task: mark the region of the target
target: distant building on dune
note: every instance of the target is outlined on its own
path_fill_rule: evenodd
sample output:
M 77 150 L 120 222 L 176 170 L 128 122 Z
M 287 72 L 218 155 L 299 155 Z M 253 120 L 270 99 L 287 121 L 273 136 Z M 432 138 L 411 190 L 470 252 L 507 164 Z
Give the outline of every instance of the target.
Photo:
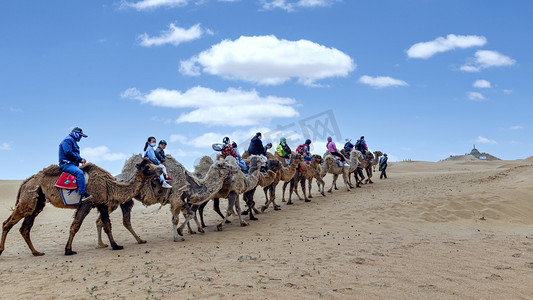
M 451 155 L 447 158 L 442 161 L 470 161 L 485 160 L 487 161 L 502 160 L 490 154 L 485 152 L 481 153 L 478 149 L 477 150 L 474 143 L 472 150 L 464 155 Z

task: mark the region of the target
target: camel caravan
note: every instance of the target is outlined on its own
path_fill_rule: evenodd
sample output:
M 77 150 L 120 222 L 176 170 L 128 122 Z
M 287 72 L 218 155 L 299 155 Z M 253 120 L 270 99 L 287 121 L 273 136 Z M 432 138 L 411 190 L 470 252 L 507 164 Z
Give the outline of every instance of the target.
M 248 220 L 258 220 L 256 214 L 264 213 L 272 205 L 274 210 L 280 210 L 281 206 L 276 201 L 276 186 L 283 183 L 281 201 L 291 206 L 293 191 L 300 200 L 311 202 L 313 179 L 317 184 L 319 193 L 325 197 L 325 175 L 332 174 L 332 182 L 328 192 L 337 189 L 336 181 L 341 175 L 347 191 L 367 183 L 372 183 L 372 167 L 378 163 L 384 175 L 386 167 L 386 153 L 379 161 L 380 151 L 369 152 L 362 136 L 354 146 L 349 140 L 339 153 L 332 138 L 328 138 L 327 151 L 324 155 L 310 154 L 310 139 L 292 152 L 284 137 L 273 154 L 267 151 L 273 147 L 270 143 L 263 147 L 260 132 L 254 136 L 247 151 L 240 155 L 237 146 L 226 137 L 221 144 L 213 144 L 213 149 L 221 152 L 214 161 L 210 156 L 202 157 L 192 173 L 173 157 L 164 153 L 166 142 L 161 140 L 157 148 L 155 137 L 149 137 L 145 144 L 144 155 L 138 154 L 127 159 L 121 173 L 115 176 L 82 158 L 77 143 L 86 136 L 78 126 L 61 143 L 59 148 L 59 165 L 51 165 L 22 182 L 11 215 L 3 223 L 0 245 L 0 254 L 4 251 L 6 238 L 11 228 L 24 218 L 20 232 L 34 256 L 45 255 L 35 249 L 30 238 L 30 232 L 36 218 L 48 202 L 56 207 L 75 210 L 64 255 L 73 255 L 72 243 L 85 218 L 92 208 L 97 208 L 99 215 L 96 222 L 99 248 L 109 247 L 102 240 L 102 228 L 113 250 L 123 249 L 113 238 L 109 214 L 121 207 L 124 226 L 140 244 L 147 243 L 134 230 L 131 223 L 131 212 L 135 199 L 146 206 L 160 204 L 159 208 L 168 204 L 172 215 L 173 241 L 183 241 L 184 226 L 188 227 L 189 234 L 196 233 L 189 222 L 194 220 L 198 232 L 204 232 L 205 226 L 203 212 L 208 203 L 212 201 L 214 211 L 222 218 L 215 228 L 220 232 L 232 214 L 238 216 L 241 227 L 249 225 L 242 217 L 248 215 Z M 263 190 L 266 200 L 264 204 L 256 207 L 254 196 L 258 188 Z M 227 199 L 227 209 L 222 213 L 219 206 L 220 199 Z M 240 199 L 241 195 L 246 207 L 242 209 Z M 284 193 L 289 186 L 288 199 Z M 180 225 L 180 214 L 185 218 Z M 352 173 L 355 180 L 355 187 L 351 179 Z M 299 185 L 304 198 L 298 192 Z M 367 179 L 362 173 L 366 169 Z

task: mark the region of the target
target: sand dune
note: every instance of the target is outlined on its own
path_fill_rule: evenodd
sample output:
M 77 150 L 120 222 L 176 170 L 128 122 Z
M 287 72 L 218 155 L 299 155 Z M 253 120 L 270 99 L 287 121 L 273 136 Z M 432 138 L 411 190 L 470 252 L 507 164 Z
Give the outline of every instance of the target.
M 224 298 L 373 298 L 530 298 L 532 294 L 533 266 L 533 157 L 524 160 L 508 161 L 459 161 L 390 163 L 389 178 L 350 192 L 341 189 L 323 197 L 318 194 L 315 185 L 312 203 L 297 202 L 292 206 L 282 205 L 282 211 L 268 210 L 247 227 L 239 227 L 235 217 L 223 232 L 215 232 L 213 225 L 220 220 L 211 210 L 207 211 L 206 223 L 210 225 L 205 234 L 187 235 L 184 242 L 173 243 L 168 207 L 155 214 L 149 214 L 155 207 L 146 208 L 136 202 L 132 218 L 134 227 L 149 242 L 140 246 L 122 226 L 120 211 L 112 214 L 115 238 L 125 250 L 96 249 L 95 211 L 89 215 L 74 242 L 74 249 L 79 255 L 67 257 L 63 253 L 73 212 L 47 206 L 37 220 L 31 235 L 37 249 L 47 253 L 42 257 L 33 257 L 18 231 L 20 224 L 13 229 L 7 239 L 6 249 L 0 258 L 0 298 L 125 298 L 129 299 Z M 20 181 L 0 181 L 0 220 L 6 220 L 14 203 Z M 255 194 L 257 204 L 265 201 L 261 191 Z M 327 177 L 326 188 L 332 180 Z

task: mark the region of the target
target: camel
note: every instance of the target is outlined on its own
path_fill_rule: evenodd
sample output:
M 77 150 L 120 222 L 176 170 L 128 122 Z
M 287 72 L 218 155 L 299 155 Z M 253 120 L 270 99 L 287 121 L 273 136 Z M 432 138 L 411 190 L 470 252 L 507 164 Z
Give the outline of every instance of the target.
M 255 203 L 253 200 L 253 194 L 256 188 L 254 187 L 253 189 L 244 193 L 243 198 L 246 204 L 250 208 L 251 206 L 252 212 L 248 209 L 242 212 L 242 215 L 249 214 L 250 220 L 259 220 L 252 213 L 259 213 L 255 208 Z M 277 175 L 275 170 L 268 170 L 267 174 L 259 173 L 259 179 L 257 185 L 260 186 L 266 186 L 271 184 L 274 180 Z M 201 160 L 199 165 L 195 166 L 195 174 L 202 178 L 202 170 L 205 170 L 212 162 L 211 158 L 205 155 Z M 192 206 L 193 212 L 199 211 L 201 227 L 203 228 L 207 227 L 204 222 L 203 211 L 208 202 L 205 202 L 198 206 L 196 205 Z M 220 203 L 218 198 L 213 198 L 213 208 L 216 213 L 224 219 L 226 217 L 221 213 L 219 203 Z M 231 223 L 228 219 L 224 223 Z M 193 231 L 192 230 L 189 225 L 189 231 Z M 251 160 L 247 159 L 248 163 Z
M 374 154 L 374 158 L 372 164 L 373 168 L 373 172 L 376 172 L 376 166 L 379 165 L 379 159 L 381 155 L 382 157 L 383 153 L 380 151 L 374 151 L 373 154 Z
M 264 188 L 264 190 L 266 201 L 265 205 L 260 208 L 263 213 L 270 205 L 272 202 L 275 210 L 279 210 L 282 208 L 275 203 L 275 192 L 277 184 L 281 181 L 285 182 L 289 182 L 295 175 L 300 165 L 303 161 L 303 157 L 298 153 L 294 153 L 290 155 L 289 162 L 289 166 L 280 168 L 276 177 L 273 183 L 269 186 Z M 282 198 L 282 202 L 285 202 L 284 195 L 286 184 L 284 184 Z M 267 191 L 268 192 L 270 196 L 267 195 Z
M 322 196 L 326 196 L 324 192 L 325 183 L 322 178 L 327 174 L 330 166 L 334 163 L 332 159 L 326 161 L 319 155 L 313 155 L 312 160 L 310 164 L 304 173 L 305 178 L 308 183 L 308 197 L 313 198 L 312 194 L 311 194 L 313 178 L 317 180 L 318 189 Z
M 203 179 L 200 179 L 186 170 L 177 160 L 170 155 L 166 155 L 166 166 L 170 177 L 173 178 L 172 187 L 170 191 L 163 189 L 159 183 L 150 182 L 146 182 L 136 195 L 132 199 L 120 205 L 123 216 L 123 225 L 133 236 L 139 244 L 146 243 L 146 240 L 141 239 L 136 233 L 132 227 L 131 222 L 131 211 L 134 204 L 133 199 L 140 201 L 143 205 L 148 206 L 156 204 L 165 205 L 170 202 L 177 214 L 173 214 L 173 223 L 179 221 L 179 213 L 184 203 L 181 197 L 184 191 L 198 198 L 209 198 L 221 188 L 226 179 L 231 178 L 232 170 L 230 166 L 221 162 L 211 165 L 203 171 Z M 138 161 L 143 160 L 141 154 L 133 156 L 126 161 L 121 174 L 115 176 L 119 182 L 127 181 L 133 174 L 134 170 L 134 166 Z M 98 248 L 108 247 L 102 242 L 101 230 L 103 225 L 99 216 L 96 222 L 97 226 L 98 240 Z M 118 208 L 118 203 L 109 206 L 109 214 Z M 175 241 L 179 240 L 175 235 L 174 237 Z
M 372 153 L 373 152 L 368 151 L 363 156 L 362 155 L 363 159 L 361 162 L 362 167 L 366 170 L 366 173 L 368 177 L 365 182 L 366 183 L 372 184 L 373 183 L 371 179 L 372 177 L 372 166 L 374 157 Z M 364 178 L 360 179 L 363 180 Z
M 356 184 L 356 188 L 360 188 L 361 186 L 360 185 L 365 178 L 362 172 L 362 165 L 363 157 L 362 153 L 358 150 L 352 150 L 349 154 L 343 149 L 340 151 L 342 155 L 346 157 L 350 157 L 350 171 L 348 175 L 348 181 L 351 187 L 352 186 L 351 175 L 352 173 L 354 176 Z M 351 156 L 354 151 L 358 151 L 356 156 L 358 158 L 354 161 Z
M 300 200 L 302 200 L 297 190 L 298 183 L 300 183 L 304 197 L 304 202 L 310 202 L 309 198 L 312 198 L 312 196 L 308 198 L 306 192 L 305 184 L 306 180 L 311 180 L 316 176 L 317 181 L 319 189 L 320 190 L 322 184 L 322 195 L 326 196 L 323 191 L 324 186 L 324 182 L 319 174 L 320 164 L 324 161 L 320 155 L 312 155 L 310 163 L 308 164 L 302 162 L 299 169 L 294 176 L 290 181 L 285 183 L 283 187 L 283 195 L 287 184 L 291 183 L 290 184 L 289 195 L 289 200 L 286 205 L 292 205 L 293 203 L 291 200 L 293 190 Z M 309 193 L 311 190 L 311 181 L 309 184 Z
M 34 256 L 40 256 L 45 254 L 35 249 L 30 238 L 30 232 L 36 217 L 43 209 L 47 202 L 58 208 L 76 209 L 73 221 L 70 228 L 70 235 L 65 248 L 65 255 L 73 255 L 77 253 L 72 250 L 72 243 L 75 236 L 82 224 L 84 219 L 92 208 L 96 207 L 99 211 L 104 229 L 114 250 L 119 250 L 124 248 L 116 244 L 111 233 L 111 224 L 108 212 L 108 207 L 129 201 L 135 195 L 139 192 L 145 182 L 162 174 L 161 168 L 154 165 L 148 159 L 144 159 L 139 163 L 135 165 L 135 174 L 126 183 L 120 183 L 109 173 L 103 169 L 91 163 L 84 164 L 81 169 L 88 174 L 90 179 L 87 185 L 87 190 L 93 197 L 77 205 L 65 205 L 60 194 L 60 190 L 54 186 L 62 172 L 58 165 L 52 165 L 27 179 L 20 185 L 15 206 L 11 215 L 3 224 L 2 238 L 0 244 L 0 255 L 3 251 L 7 234 L 14 225 L 24 218 L 20 231 L 29 248 Z
M 224 219 L 221 223 L 217 225 L 217 230 L 222 231 L 224 222 L 226 222 L 234 207 L 236 210 L 239 217 L 241 226 L 247 226 L 248 224 L 242 219 L 239 199 L 239 195 L 244 193 L 256 187 L 259 180 L 260 168 L 262 162 L 260 156 L 250 156 L 250 166 L 249 175 L 245 175 L 238 166 L 234 158 L 229 156 L 225 160 L 225 162 L 233 166 L 237 171 L 234 175 L 234 180 L 229 182 L 225 182 L 221 189 L 216 194 L 209 198 L 205 199 L 198 199 L 189 197 L 188 202 L 189 205 L 194 205 L 199 206 L 212 199 L 216 201 L 220 198 L 227 198 L 229 202 Z M 190 225 L 187 218 L 184 223 L 178 228 L 178 232 L 182 232 L 185 225 Z M 202 227 L 197 218 L 194 214 L 194 219 L 198 228 Z
M 259 180 L 257 186 L 243 194 L 243 198 L 249 209 L 243 212 L 243 214 L 248 213 L 250 220 L 258 220 L 258 218 L 254 217 L 253 212 L 259 213 L 255 207 L 255 202 L 253 199 L 257 187 L 262 187 L 263 189 L 267 188 L 272 185 L 278 176 L 278 173 L 281 168 L 281 163 L 278 161 L 269 159 L 267 162 L 267 174 L 259 173 Z
M 350 191 L 350 186 L 348 182 L 348 178 L 349 172 L 352 167 L 345 164 L 341 167 L 337 162 L 337 159 L 333 157 L 329 151 L 324 154 L 324 158 L 326 161 L 329 157 L 334 158 L 334 162 L 331 165 L 328 171 L 329 174 L 333 174 L 333 177 L 332 184 L 328 192 L 331 193 L 334 186 L 336 190 L 336 181 L 338 177 L 338 176 L 342 174 L 343 178 L 347 191 Z

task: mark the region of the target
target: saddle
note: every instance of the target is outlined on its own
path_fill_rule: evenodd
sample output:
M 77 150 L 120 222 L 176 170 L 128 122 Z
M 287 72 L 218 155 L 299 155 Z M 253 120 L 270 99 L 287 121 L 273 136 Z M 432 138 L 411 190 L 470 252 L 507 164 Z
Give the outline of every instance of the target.
M 57 182 L 56 181 L 55 187 L 71 190 L 72 189 L 77 189 L 77 187 L 76 176 L 66 172 L 63 172 L 60 176 Z
M 67 172 L 63 172 L 60 176 L 58 180 L 55 185 L 55 187 L 59 188 L 62 199 L 65 205 L 78 205 L 81 201 L 81 196 L 78 191 L 78 187 L 75 176 Z M 84 172 L 85 183 L 87 184 L 89 179 L 89 175 Z
M 150 180 L 149 184 L 152 194 L 152 195 L 156 200 L 157 202 L 162 204 L 163 205 L 168 203 L 168 197 L 170 196 L 172 189 L 167 189 L 162 187 L 161 183 L 158 178 L 153 178 L 155 179 Z

